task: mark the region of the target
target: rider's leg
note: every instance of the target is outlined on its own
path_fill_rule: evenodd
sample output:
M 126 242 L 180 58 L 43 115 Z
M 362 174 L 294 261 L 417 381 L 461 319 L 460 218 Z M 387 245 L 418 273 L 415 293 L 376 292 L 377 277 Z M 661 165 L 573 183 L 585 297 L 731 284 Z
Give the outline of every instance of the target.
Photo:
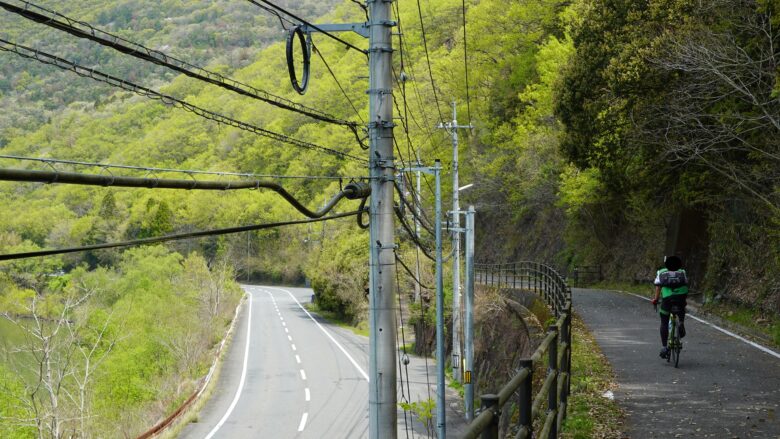
M 661 320 L 660 333 L 662 345 L 663 347 L 659 355 L 663 358 L 668 358 L 669 352 L 667 346 L 669 331 L 668 325 L 669 325 L 670 314 L 661 312 L 660 315 Z
M 669 314 L 663 314 L 659 314 L 661 319 L 660 332 L 662 346 L 666 347 L 667 345 L 669 333 L 669 328 L 668 328 L 670 316 Z

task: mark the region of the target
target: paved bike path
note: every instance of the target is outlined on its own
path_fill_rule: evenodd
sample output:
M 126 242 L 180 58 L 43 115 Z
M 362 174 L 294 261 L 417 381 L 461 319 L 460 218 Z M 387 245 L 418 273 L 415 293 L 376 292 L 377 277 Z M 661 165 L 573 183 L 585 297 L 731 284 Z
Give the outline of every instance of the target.
M 679 369 L 659 358 L 660 343 L 659 330 L 660 321 L 649 302 L 629 294 L 597 290 L 573 289 L 574 312 L 581 317 L 612 365 L 619 385 L 614 398 L 628 412 L 628 423 L 623 436 L 634 439 L 651 438 L 780 438 L 780 359 L 690 318 L 685 320 L 687 335 L 683 340 Z

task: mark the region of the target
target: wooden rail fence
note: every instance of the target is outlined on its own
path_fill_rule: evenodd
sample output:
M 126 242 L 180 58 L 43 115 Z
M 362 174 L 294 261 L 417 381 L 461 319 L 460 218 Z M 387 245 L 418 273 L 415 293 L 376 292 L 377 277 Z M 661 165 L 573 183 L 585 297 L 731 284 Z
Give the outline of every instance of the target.
M 501 287 L 532 290 L 542 297 L 555 314 L 557 321 L 549 326 L 547 335 L 530 358 L 523 359 L 518 373 L 495 394 L 481 394 L 482 411 L 468 427 L 463 437 L 469 439 L 498 439 L 499 422 L 503 407 L 514 397 L 519 411 L 516 439 L 543 438 L 557 438 L 566 416 L 568 399 L 570 392 L 571 352 L 571 290 L 563 276 L 550 266 L 534 262 L 519 262 L 506 264 L 475 264 L 476 282 Z M 534 395 L 533 380 L 534 368 L 546 356 L 548 365 L 545 379 Z M 534 420 L 543 419 L 539 432 L 534 435 Z

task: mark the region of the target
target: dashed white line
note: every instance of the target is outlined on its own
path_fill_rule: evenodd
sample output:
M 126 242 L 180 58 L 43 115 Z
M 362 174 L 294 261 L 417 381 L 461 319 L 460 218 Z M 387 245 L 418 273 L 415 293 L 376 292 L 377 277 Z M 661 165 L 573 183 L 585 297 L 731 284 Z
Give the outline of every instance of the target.
M 299 356 L 297 355 L 295 355 L 296 362 L 299 364 L 301 363 L 301 360 Z
M 301 368 L 300 372 L 302 379 L 302 380 L 306 380 L 306 375 L 304 370 L 302 369 Z
M 314 318 L 300 303 L 290 291 L 284 289 L 273 287 L 268 287 L 266 288 L 282 291 L 287 293 L 296 303 L 299 307 L 318 327 L 344 354 L 364 378 L 368 382 L 369 378 L 367 374 L 358 364 L 354 359 L 338 341 L 318 322 Z
M 308 417 L 308 413 L 303 413 L 298 429 L 299 432 L 302 432 L 304 430 L 306 422 Z
M 284 328 L 285 332 L 288 333 L 289 333 L 289 332 L 288 328 Z
M 292 341 L 292 337 L 288 335 L 287 337 L 289 341 Z
M 293 351 L 296 351 L 297 350 L 295 344 L 291 344 L 291 347 Z
M 309 388 L 305 388 L 305 401 L 309 402 L 310 400 L 310 392 Z

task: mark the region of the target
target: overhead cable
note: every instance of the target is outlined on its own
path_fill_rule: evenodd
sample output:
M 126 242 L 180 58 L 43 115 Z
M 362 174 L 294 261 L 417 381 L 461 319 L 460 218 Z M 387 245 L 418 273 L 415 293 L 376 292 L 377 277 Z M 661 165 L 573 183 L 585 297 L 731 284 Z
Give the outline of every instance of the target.
M 469 122 L 469 125 L 471 125 L 470 97 L 469 76 L 469 67 L 467 47 L 467 32 L 466 9 L 466 1 L 462 0 L 462 12 L 463 36 L 464 56 L 465 78 L 466 97 L 467 109 L 467 114 Z
M 254 0 L 247 0 L 251 3 L 257 6 L 262 6 L 258 3 L 264 4 L 272 8 L 313 29 L 339 42 L 347 47 L 351 48 L 359 52 L 368 55 L 367 51 L 359 48 L 344 40 L 336 36 L 301 18 L 281 7 L 269 1 L 263 0 L 256 1 Z
M 169 179 L 147 178 L 91 174 L 83 174 L 68 172 L 32 170 L 22 169 L 0 169 L 0 181 L 34 182 L 52 184 L 56 183 L 93 186 L 146 188 L 153 189 L 217 190 L 222 191 L 244 189 L 269 189 L 277 193 L 301 213 L 310 218 L 319 218 L 328 213 L 342 198 L 353 199 L 363 199 L 370 195 L 370 187 L 367 183 L 354 182 L 347 185 L 326 204 L 323 208 L 316 212 L 310 210 L 277 183 L 257 180 L 229 181 L 201 181 L 193 179 Z
M 83 67 L 75 63 L 41 51 L 0 39 L 0 50 L 14 53 L 22 57 L 35 60 L 45 64 L 52 65 L 61 69 L 71 71 L 83 77 L 87 77 L 161 102 L 190 112 L 207 119 L 211 120 L 278 141 L 307 149 L 316 150 L 333 155 L 361 162 L 366 162 L 366 160 L 337 150 L 294 138 L 278 133 L 210 111 L 176 98 L 101 72 L 92 68 Z
M 352 100 L 348 95 L 323 55 L 316 46 L 312 42 L 312 47 L 313 51 L 317 54 L 326 67 L 329 73 L 334 80 L 336 84 L 340 90 L 342 94 L 346 99 L 355 113 L 364 125 L 365 121 Z
M 423 15 L 421 7 L 420 0 L 417 0 L 417 6 L 419 17 L 422 38 L 430 80 L 433 91 L 434 97 L 441 122 L 444 123 L 445 120 L 442 113 L 440 103 L 438 97 L 436 85 L 433 77 L 428 47 L 427 42 L 427 38 L 424 24 Z
M 413 231 L 409 225 L 401 212 L 399 208 L 395 208 L 394 210 L 403 228 L 409 236 L 410 238 L 425 256 L 430 260 L 435 261 L 436 259 L 422 243 L 419 236 Z
M 87 23 L 73 19 L 51 10 L 44 8 L 23 0 L 1 0 L 0 7 L 28 19 L 68 33 L 79 38 L 87 39 L 120 52 L 170 69 L 185 75 L 270 104 L 277 107 L 303 114 L 318 120 L 349 127 L 357 135 L 357 123 L 339 119 L 320 110 L 306 106 L 243 83 L 178 59 L 157 50 L 150 49 L 142 45 L 96 28 Z
M 178 173 L 190 175 L 209 175 L 251 178 L 286 179 L 325 180 L 367 180 L 371 178 L 367 176 L 322 176 L 288 175 L 265 174 L 195 170 L 148 167 L 112 164 L 48 158 L 16 156 L 12 155 L 4 155 L 0 154 L 0 159 L 10 159 L 14 160 L 39 162 L 49 164 L 63 164 L 92 167 L 96 167 L 104 169 L 121 169 L 143 171 L 147 173 Z
M 164 242 L 209 236 L 213 236 L 230 234 L 274 228 L 291 225 L 305 224 L 326 221 L 358 215 L 360 210 L 349 212 L 331 215 L 326 217 L 310 219 L 278 222 L 243 226 L 161 236 L 120 242 L 99 244 L 77 247 L 46 250 L 7 254 L 0 254 L 0 261 L 4 261 L 71 253 L 114 248 L 156 244 Z
M 410 269 L 396 253 L 395 259 L 403 267 L 405 272 L 412 278 L 412 280 L 422 288 L 430 291 L 434 289 L 433 288 L 424 284 L 414 275 Z

